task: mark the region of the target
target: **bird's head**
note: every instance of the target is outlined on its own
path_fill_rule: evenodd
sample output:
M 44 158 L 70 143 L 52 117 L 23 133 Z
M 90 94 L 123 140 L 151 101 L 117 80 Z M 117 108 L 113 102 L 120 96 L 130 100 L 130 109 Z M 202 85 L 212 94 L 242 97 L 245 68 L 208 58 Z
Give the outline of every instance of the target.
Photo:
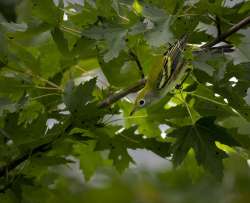
M 149 106 L 153 103 L 158 99 L 158 97 L 154 91 L 147 91 L 147 88 L 146 90 L 145 88 L 141 90 L 138 94 L 135 101 L 134 106 L 130 114 L 131 115 L 132 115 L 137 111 L 141 109 Z

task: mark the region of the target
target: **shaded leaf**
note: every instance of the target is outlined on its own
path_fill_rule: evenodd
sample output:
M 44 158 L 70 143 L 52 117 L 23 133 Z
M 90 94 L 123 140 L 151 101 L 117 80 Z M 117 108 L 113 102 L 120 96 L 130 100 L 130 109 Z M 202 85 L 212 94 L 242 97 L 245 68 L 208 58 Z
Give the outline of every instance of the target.
M 32 11 L 33 15 L 34 15 L 40 19 L 52 25 L 58 25 L 61 20 L 62 15 L 62 11 L 57 7 L 55 5 L 53 1 L 51 0 L 45 0 L 41 2 L 40 0 L 31 0 L 32 4 Z
M 173 152 L 173 160 L 175 165 L 179 165 L 184 159 L 188 151 L 193 148 L 195 152 L 197 162 L 219 179 L 221 179 L 223 174 L 223 167 L 222 160 L 227 156 L 225 152 L 220 149 L 216 146 L 215 141 L 219 141 L 220 143 L 225 144 L 231 146 L 237 146 L 238 144 L 228 133 L 225 129 L 218 126 L 214 124 L 214 117 L 204 117 L 196 122 L 194 126 L 186 126 L 175 130 L 168 134 L 169 136 L 178 138 L 177 139 L 172 148 Z

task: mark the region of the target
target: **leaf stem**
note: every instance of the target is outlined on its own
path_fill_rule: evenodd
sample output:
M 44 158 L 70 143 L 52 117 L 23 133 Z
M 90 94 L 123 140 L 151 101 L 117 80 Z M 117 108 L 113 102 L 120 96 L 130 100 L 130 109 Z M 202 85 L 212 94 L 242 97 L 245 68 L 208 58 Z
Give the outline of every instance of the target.
M 25 85 L 21 85 L 18 87 L 29 88 L 43 89 L 46 90 L 55 90 L 62 91 L 62 89 L 60 89 L 53 87 L 49 87 L 39 86 Z
M 131 142 L 138 144 L 140 144 L 140 142 L 133 139 L 124 135 L 123 133 L 119 133 L 121 134 L 117 134 L 119 135 L 125 139 Z
M 145 77 L 143 70 L 143 68 L 137 55 L 131 50 L 129 52 L 130 55 L 136 63 L 140 73 L 141 77 L 141 79 L 144 79 Z
M 51 81 L 48 80 L 38 75 L 33 74 L 30 70 L 30 72 L 26 71 L 26 72 L 18 70 L 9 66 L 6 66 L 6 68 L 11 70 L 12 71 L 22 74 L 30 76 L 34 78 L 36 78 L 41 81 L 44 82 L 45 82 L 52 87 L 59 89 L 62 91 L 64 90 L 59 86 Z
M 183 98 L 182 90 L 180 90 L 181 99 L 185 106 L 187 110 L 193 125 L 195 125 L 195 121 L 193 117 L 189 106 L 185 100 L 184 96 Z
M 228 30 L 220 35 L 210 42 L 209 42 L 202 46 L 202 48 L 206 48 L 211 47 L 220 42 L 223 41 L 230 36 L 245 26 L 250 23 L 250 16 L 249 16 L 245 18 L 236 24 L 234 25 Z
M 60 28 L 62 31 L 68 32 L 68 33 L 78 37 L 81 37 L 81 31 L 71 28 L 61 25 Z
M 204 100 L 217 104 L 225 106 L 228 105 L 226 103 L 222 103 L 208 98 L 203 96 L 192 93 L 187 92 L 185 93 L 193 96 L 195 96 Z
M 48 93 L 50 94 L 46 94 L 35 97 L 31 98 L 31 100 L 34 100 L 46 97 L 55 95 L 60 96 L 61 96 L 61 94 L 53 93 Z

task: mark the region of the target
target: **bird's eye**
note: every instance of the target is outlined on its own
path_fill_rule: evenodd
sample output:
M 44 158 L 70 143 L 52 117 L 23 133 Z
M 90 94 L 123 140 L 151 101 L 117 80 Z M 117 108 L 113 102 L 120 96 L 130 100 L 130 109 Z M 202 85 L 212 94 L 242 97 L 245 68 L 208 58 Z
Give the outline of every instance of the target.
M 141 107 L 145 105 L 145 100 L 143 99 L 142 98 L 139 102 L 139 104 Z

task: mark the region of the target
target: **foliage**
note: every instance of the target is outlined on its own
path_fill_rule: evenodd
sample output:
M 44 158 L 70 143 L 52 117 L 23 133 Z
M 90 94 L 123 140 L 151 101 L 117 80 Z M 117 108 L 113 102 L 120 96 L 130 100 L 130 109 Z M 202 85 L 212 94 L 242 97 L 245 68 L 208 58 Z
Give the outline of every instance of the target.
M 47 0 L 23 0 L 16 4 L 16 21 L 8 21 L 0 13 L 0 180 L 0 190 L 7 202 L 12 202 L 21 197 L 27 200 L 26 196 L 31 189 L 46 201 L 47 187 L 54 184 L 56 178 L 50 179 L 48 170 L 58 165 L 66 165 L 77 160 L 86 179 L 90 179 L 97 169 L 114 166 L 120 173 L 135 162 L 129 153 L 130 149 L 145 149 L 151 151 L 161 157 L 171 159 L 177 168 L 184 163 L 188 153 L 194 153 L 194 164 L 203 168 L 212 177 L 223 179 L 223 162 L 234 153 L 244 157 L 245 162 L 249 158 L 250 136 L 250 54 L 249 28 L 245 27 L 227 38 L 227 42 L 235 46 L 235 51 L 228 53 L 208 51 L 188 57 L 194 70 L 180 89 L 175 89 L 155 105 L 129 116 L 133 103 L 128 99 L 121 99 L 112 105 L 101 108 L 99 102 L 123 88 L 132 85 L 141 79 L 141 70 L 146 76 L 150 68 L 154 54 L 163 54 L 171 43 L 187 32 L 191 33 L 188 42 L 193 45 L 211 41 L 220 34 L 219 30 L 226 31 L 232 26 L 249 15 L 250 9 L 249 2 L 242 1 L 180 0 L 157 0 L 153 1 L 123 0 L 85 0 L 84 4 Z M 166 137 L 162 136 L 160 125 L 167 125 Z

